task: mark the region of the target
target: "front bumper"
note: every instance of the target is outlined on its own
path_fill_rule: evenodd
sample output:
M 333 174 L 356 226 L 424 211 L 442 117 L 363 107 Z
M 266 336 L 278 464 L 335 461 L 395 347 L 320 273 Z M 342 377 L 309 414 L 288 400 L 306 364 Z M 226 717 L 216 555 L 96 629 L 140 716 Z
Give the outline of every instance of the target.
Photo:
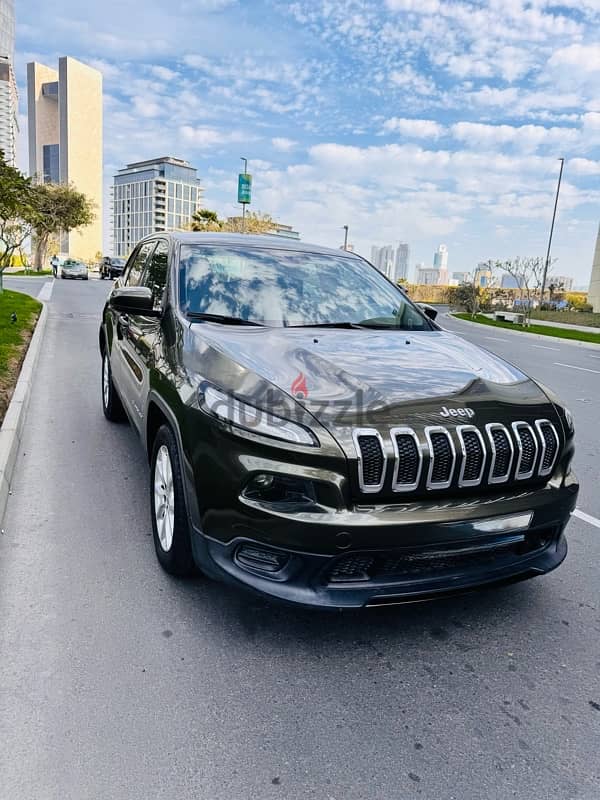
M 280 600 L 311 607 L 334 608 L 373 606 L 417 601 L 468 591 L 477 587 L 505 584 L 543 574 L 559 566 L 568 552 L 564 531 L 578 494 L 578 484 L 571 472 L 559 483 L 550 482 L 541 489 L 451 501 L 360 507 L 328 514 L 269 513 L 263 508 L 243 506 L 205 518 L 204 532 L 194 527 L 192 537 L 194 556 L 199 566 L 206 574 Z M 531 514 L 530 525 L 504 533 L 478 530 L 477 521 L 489 521 L 512 515 Z M 259 562 L 248 561 L 246 552 L 265 552 L 270 572 L 266 573 Z M 273 562 L 283 565 L 273 572 Z M 231 531 L 225 541 L 222 530 Z

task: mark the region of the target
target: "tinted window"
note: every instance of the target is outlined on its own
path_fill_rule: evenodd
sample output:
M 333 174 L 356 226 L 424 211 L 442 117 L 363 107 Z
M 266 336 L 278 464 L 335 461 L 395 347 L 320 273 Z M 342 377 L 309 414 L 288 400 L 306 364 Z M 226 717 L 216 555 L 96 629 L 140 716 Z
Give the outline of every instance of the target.
M 130 286 L 134 286 L 138 285 L 148 256 L 156 244 L 155 240 L 144 244 L 136 251 L 134 253 L 130 259 L 129 266 L 125 283 Z
M 374 268 L 360 258 L 280 250 L 213 247 L 198 245 L 182 245 L 180 255 L 180 303 L 184 312 L 196 312 L 232 316 L 270 326 L 351 323 L 373 327 L 398 328 L 405 330 L 432 330 L 430 323 L 402 292 L 390 283 Z
M 155 310 L 161 308 L 167 280 L 168 268 L 168 258 L 169 248 L 168 243 L 164 240 L 160 240 L 157 245 L 148 263 L 142 280 L 142 284 L 152 289 Z

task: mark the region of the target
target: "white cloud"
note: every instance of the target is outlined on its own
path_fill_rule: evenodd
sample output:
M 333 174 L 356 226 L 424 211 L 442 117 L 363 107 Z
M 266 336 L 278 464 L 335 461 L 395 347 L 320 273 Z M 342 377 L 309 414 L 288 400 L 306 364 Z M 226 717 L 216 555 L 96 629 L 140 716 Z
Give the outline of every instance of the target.
M 600 73 L 600 44 L 587 44 L 575 43 L 558 50 L 553 53 L 548 62 L 548 66 L 557 68 L 570 67 L 574 67 L 583 73 Z
M 271 139 L 271 143 L 274 149 L 278 151 L 286 153 L 291 151 L 297 146 L 298 142 L 295 140 L 284 137 L 275 137 Z
M 158 78 L 164 81 L 170 81 L 177 77 L 178 73 L 173 70 L 161 65 L 150 65 L 150 72 Z
M 436 89 L 435 84 L 432 79 L 415 71 L 412 66 L 408 65 L 400 70 L 393 70 L 390 72 L 389 79 L 392 84 L 420 95 L 433 95 Z
M 409 138 L 438 138 L 444 134 L 444 127 L 440 124 L 432 120 L 402 118 L 394 117 L 384 121 L 383 128 L 383 132 L 398 132 Z
M 255 137 L 250 136 L 240 131 L 225 131 L 210 127 L 202 126 L 182 125 L 179 130 L 183 142 L 194 146 L 199 149 L 217 148 L 229 143 L 238 142 L 246 142 Z
M 581 140 L 581 132 L 575 128 L 559 127 L 547 128 L 543 126 L 527 124 L 519 126 L 501 125 L 495 125 L 467 122 L 460 122 L 453 125 L 451 129 L 454 137 L 458 140 L 477 148 L 493 149 L 507 145 L 524 152 L 533 152 L 543 145 L 548 146 L 562 146 L 575 145 Z

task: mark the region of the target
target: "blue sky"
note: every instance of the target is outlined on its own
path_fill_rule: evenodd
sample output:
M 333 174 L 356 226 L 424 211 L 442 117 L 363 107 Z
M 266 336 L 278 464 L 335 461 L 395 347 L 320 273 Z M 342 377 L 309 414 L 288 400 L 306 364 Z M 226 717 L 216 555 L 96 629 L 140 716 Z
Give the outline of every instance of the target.
M 442 241 L 448 245 L 450 270 L 472 269 L 482 259 L 545 254 L 560 155 L 566 158 L 553 253 L 558 259 L 554 272 L 574 275 L 578 284 L 588 283 L 600 208 L 600 0 L 494 0 L 487 2 L 428 0 L 200 0 L 146 0 L 142 5 L 124 0 L 82 4 L 80 0 L 56 0 L 52 3 L 17 0 L 17 72 L 23 113 L 25 109 L 25 64 L 32 59 L 54 64 L 60 55 L 71 55 L 99 67 L 105 78 L 105 182 L 127 162 L 168 154 L 190 160 L 198 169 L 205 188 L 205 204 L 223 214 L 234 213 L 239 156 L 248 156 L 254 179 L 253 207 L 297 228 L 305 240 L 338 246 L 346 223 L 357 250 L 368 257 L 371 245 L 409 241 L 412 262 L 431 263 L 434 250 Z M 21 164 L 26 165 L 26 122 L 22 113 Z

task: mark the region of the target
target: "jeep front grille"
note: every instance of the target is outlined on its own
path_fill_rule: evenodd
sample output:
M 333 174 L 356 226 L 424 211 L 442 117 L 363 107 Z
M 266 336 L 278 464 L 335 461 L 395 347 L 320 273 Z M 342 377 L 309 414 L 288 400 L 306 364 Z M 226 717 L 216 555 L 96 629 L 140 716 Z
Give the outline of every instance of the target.
M 482 431 L 474 425 L 459 425 L 454 429 L 437 426 L 426 427 L 421 438 L 414 429 L 407 426 L 392 428 L 387 440 L 374 428 L 357 429 L 352 433 L 358 460 L 358 477 L 360 490 L 364 493 L 376 493 L 391 485 L 392 492 L 430 491 L 447 489 L 453 486 L 460 488 L 505 484 L 514 481 L 534 480 L 551 475 L 559 455 L 560 439 L 555 425 L 546 418 L 531 424 L 520 420 L 508 426 L 498 423 L 488 423 Z M 392 462 L 390 471 L 387 467 L 388 458 Z

